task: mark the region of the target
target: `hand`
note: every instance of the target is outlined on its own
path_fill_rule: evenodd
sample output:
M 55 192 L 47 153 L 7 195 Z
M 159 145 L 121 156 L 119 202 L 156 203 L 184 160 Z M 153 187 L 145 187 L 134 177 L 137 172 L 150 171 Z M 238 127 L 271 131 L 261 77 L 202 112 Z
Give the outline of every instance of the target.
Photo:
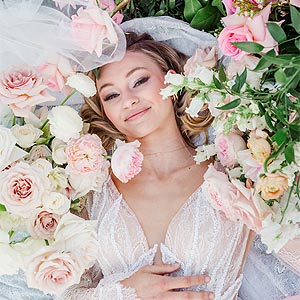
M 160 265 L 151 265 L 143 267 L 128 278 L 120 282 L 125 286 L 135 288 L 138 297 L 144 300 L 193 300 L 191 299 L 200 300 L 207 300 L 214 299 L 214 293 L 203 291 L 199 292 L 191 291 L 174 291 L 174 289 L 185 288 L 191 287 L 195 285 L 206 284 L 211 280 L 207 275 L 174 277 L 166 276 L 162 276 L 165 274 L 171 273 L 175 271 L 179 268 L 179 264 L 168 265 L 164 264 Z

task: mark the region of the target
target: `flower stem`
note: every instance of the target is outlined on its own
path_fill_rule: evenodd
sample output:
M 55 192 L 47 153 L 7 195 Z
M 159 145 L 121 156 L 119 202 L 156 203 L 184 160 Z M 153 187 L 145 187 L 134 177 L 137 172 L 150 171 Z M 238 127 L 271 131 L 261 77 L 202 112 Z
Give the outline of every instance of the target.
M 114 10 L 110 13 L 110 17 L 112 18 L 115 14 L 128 4 L 131 0 L 124 0 L 116 6 Z

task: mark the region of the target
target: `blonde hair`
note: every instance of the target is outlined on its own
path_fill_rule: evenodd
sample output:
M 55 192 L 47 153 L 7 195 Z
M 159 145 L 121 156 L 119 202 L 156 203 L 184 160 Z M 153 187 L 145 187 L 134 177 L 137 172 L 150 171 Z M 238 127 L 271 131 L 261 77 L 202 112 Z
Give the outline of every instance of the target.
M 143 53 L 150 57 L 161 69 L 165 73 L 171 69 L 178 73 L 183 73 L 183 67 L 187 59 L 185 55 L 177 51 L 165 44 L 154 40 L 147 34 L 138 35 L 135 33 L 126 33 L 127 47 L 127 51 L 138 52 Z M 126 136 L 119 132 L 109 119 L 107 117 L 105 113 L 98 94 L 98 92 L 94 97 L 86 98 L 81 110 L 81 115 L 84 121 L 90 123 L 90 132 L 96 134 L 101 138 L 104 148 L 108 151 L 112 149 L 116 138 L 126 140 Z M 185 109 L 190 105 L 192 95 L 185 91 L 182 91 L 173 98 L 174 108 L 177 124 L 181 132 L 184 139 L 189 145 L 193 146 L 193 140 L 199 133 L 204 131 L 207 136 L 207 129 L 212 122 L 213 118 L 205 105 L 198 117 L 194 118 L 185 113 Z M 95 72 L 90 71 L 88 75 L 95 81 L 101 76 L 101 68 L 99 68 L 96 73 L 98 73 L 96 79 Z

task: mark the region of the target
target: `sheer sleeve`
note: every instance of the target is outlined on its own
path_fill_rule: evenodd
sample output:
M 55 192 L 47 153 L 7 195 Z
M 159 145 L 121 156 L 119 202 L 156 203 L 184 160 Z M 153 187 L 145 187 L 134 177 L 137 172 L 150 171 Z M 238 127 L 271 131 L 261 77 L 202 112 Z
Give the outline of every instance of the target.
M 61 295 L 56 297 L 55 300 L 112 300 L 110 299 L 119 300 L 138 300 L 134 289 L 123 286 L 120 282 L 104 280 L 100 269 L 97 264 L 96 265 L 84 273 L 81 279 L 81 281 L 78 285 L 74 285 L 69 288 Z

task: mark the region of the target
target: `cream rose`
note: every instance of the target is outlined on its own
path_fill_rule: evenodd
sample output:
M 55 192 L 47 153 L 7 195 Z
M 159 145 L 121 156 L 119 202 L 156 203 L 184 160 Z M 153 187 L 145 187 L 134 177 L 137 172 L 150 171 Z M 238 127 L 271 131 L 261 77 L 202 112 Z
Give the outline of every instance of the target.
M 79 284 L 83 270 L 78 263 L 80 259 L 79 257 L 75 258 L 69 253 L 61 253 L 50 246 L 46 246 L 30 256 L 26 261 L 25 270 L 28 286 L 32 288 L 37 288 L 41 290 L 45 293 L 56 294 L 62 293 L 65 289 L 74 284 Z
M 80 73 L 70 75 L 67 79 L 66 84 L 71 87 L 75 89 L 79 92 L 84 96 L 87 97 L 91 97 L 95 95 L 97 91 L 95 84 L 95 83 L 91 78 L 84 74 Z
M 265 174 L 265 176 L 259 178 L 256 185 L 256 192 L 259 193 L 264 200 L 279 199 L 283 194 L 288 188 L 288 176 L 279 172 L 275 172 L 277 173 L 269 173 Z
M 6 207 L 7 211 L 11 212 L 17 215 L 24 217 L 28 217 L 35 208 L 41 205 L 41 201 L 42 197 L 48 186 L 48 181 L 43 177 L 41 172 L 36 168 L 24 162 L 19 162 L 13 166 L 8 170 L 0 172 L 0 181 L 2 186 L 1 193 L 1 201 Z
M 50 182 L 50 189 L 53 191 L 61 192 L 66 190 L 66 189 L 69 185 L 67 177 L 68 177 L 67 173 L 66 173 L 65 169 L 57 167 L 56 167 L 49 173 L 48 177 Z
M 36 128 L 31 124 L 26 124 L 21 126 L 17 124 L 11 128 L 12 134 L 16 137 L 18 145 L 23 148 L 28 148 L 34 145 L 35 141 L 43 134 L 43 131 L 37 128 Z
M 59 165 L 62 165 L 66 163 L 67 161 L 66 152 L 65 152 L 67 144 L 61 140 L 57 138 L 54 138 L 51 145 L 52 151 L 52 157 L 55 163 Z
M 83 127 L 83 122 L 77 111 L 69 106 L 59 106 L 52 108 L 48 115 L 49 122 L 50 126 L 50 130 L 51 134 L 65 142 L 67 142 L 72 138 L 78 138 L 80 134 L 79 134 Z
M 47 145 L 36 145 L 34 146 L 33 146 L 29 152 L 29 156 L 25 159 L 30 163 L 31 163 L 39 159 L 44 158 L 50 158 L 51 156 L 51 152 Z
M 66 195 L 58 192 L 50 192 L 46 194 L 44 194 L 42 201 L 43 207 L 48 210 L 49 210 L 54 213 L 60 215 L 62 215 L 68 212 L 70 207 L 71 202 L 70 199 L 68 199 Z

